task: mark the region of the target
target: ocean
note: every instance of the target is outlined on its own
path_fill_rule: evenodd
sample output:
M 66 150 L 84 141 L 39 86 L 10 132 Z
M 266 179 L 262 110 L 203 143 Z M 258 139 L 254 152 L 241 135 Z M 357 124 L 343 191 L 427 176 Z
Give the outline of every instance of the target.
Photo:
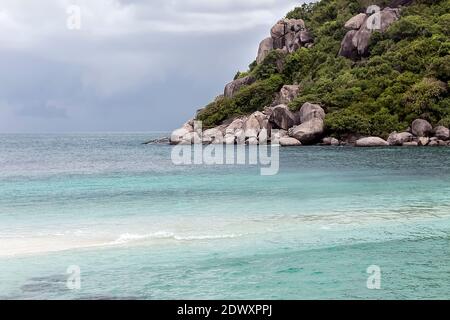
M 79 134 L 0 134 L 0 298 L 5 299 L 450 299 L 450 148 L 397 148 L 305 147 L 280 149 L 280 172 L 273 176 L 261 176 L 259 165 L 197 165 L 177 166 L 171 162 L 171 145 L 141 145 L 145 141 L 165 134 L 155 133 L 111 133 Z M 369 270 L 376 270 L 377 287 L 370 287 L 374 274 Z

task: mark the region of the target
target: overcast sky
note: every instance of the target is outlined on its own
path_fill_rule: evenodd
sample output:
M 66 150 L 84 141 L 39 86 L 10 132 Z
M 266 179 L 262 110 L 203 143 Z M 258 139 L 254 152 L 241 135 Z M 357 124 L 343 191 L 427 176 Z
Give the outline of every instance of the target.
M 0 0 L 0 132 L 39 132 L 136 131 L 162 131 L 174 129 L 193 116 L 196 110 L 210 102 L 215 96 L 222 93 L 224 85 L 232 79 L 237 70 L 246 70 L 249 63 L 255 59 L 259 42 L 269 35 L 270 27 L 291 9 L 305 1 L 298 0 L 63 0 Z M 77 16 L 71 4 L 81 8 L 81 29 L 77 29 Z

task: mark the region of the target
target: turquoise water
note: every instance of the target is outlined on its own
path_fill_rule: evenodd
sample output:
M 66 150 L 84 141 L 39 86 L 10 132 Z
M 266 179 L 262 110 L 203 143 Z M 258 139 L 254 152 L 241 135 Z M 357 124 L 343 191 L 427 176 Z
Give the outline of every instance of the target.
M 342 299 L 450 299 L 450 148 L 391 148 L 369 149 L 320 147 L 285 148 L 280 150 L 280 173 L 275 176 L 261 176 L 258 166 L 174 166 L 170 157 L 172 146 L 140 145 L 156 134 L 129 134 L 0 135 L 0 298 L 17 299 Z M 381 268 L 381 290 L 367 289 L 367 268 L 373 264 Z M 81 289 L 69 290 L 66 285 L 68 266 L 79 265 L 81 272 Z

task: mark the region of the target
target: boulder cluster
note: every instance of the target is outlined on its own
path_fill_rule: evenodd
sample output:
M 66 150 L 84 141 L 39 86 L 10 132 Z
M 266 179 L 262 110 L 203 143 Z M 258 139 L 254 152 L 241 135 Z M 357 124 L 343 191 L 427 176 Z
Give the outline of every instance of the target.
M 265 39 L 260 43 L 256 62 L 258 64 L 262 63 L 269 53 L 273 50 L 282 50 L 288 53 L 294 52 L 302 47 L 310 47 L 313 43 L 313 38 L 309 31 L 306 29 L 305 22 L 301 19 L 282 19 L 275 24 L 271 29 L 271 36 Z
M 192 120 L 173 132 L 170 138 L 170 144 L 241 144 L 254 145 L 271 143 L 286 146 L 297 146 L 314 144 L 320 142 L 323 137 L 324 127 L 325 112 L 320 105 L 305 103 L 299 111 L 294 112 L 289 109 L 287 104 L 297 97 L 301 91 L 299 86 L 293 85 L 284 85 L 271 106 L 267 107 L 262 111 L 255 112 L 248 116 L 239 117 L 225 123 L 217 127 L 205 130 L 197 129 Z
M 352 59 L 357 59 L 367 55 L 371 36 L 372 36 L 373 32 L 379 32 L 383 33 L 387 30 L 389 26 L 400 18 L 400 8 L 391 8 L 387 7 L 378 12 L 361 13 L 353 17 L 345 23 L 345 28 L 349 30 L 346 34 L 341 44 L 339 55 Z
M 438 126 L 434 128 L 432 126 L 428 121 L 421 119 L 417 119 L 412 123 L 411 128 L 407 131 L 398 133 L 396 132 L 391 133 L 387 141 L 377 137 L 368 137 L 360 139 L 356 141 L 356 146 L 361 147 L 391 146 L 450 146 L 450 130 L 443 126 Z

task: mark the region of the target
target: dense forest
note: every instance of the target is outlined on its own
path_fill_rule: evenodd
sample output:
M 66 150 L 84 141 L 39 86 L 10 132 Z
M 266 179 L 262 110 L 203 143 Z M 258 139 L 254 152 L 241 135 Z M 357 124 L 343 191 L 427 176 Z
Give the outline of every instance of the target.
M 366 12 L 368 4 L 375 4 L 383 8 L 399 1 L 324 0 L 300 6 L 287 14 L 286 19 L 302 19 L 314 40 L 313 45 L 288 53 L 277 50 L 271 51 L 260 64 L 253 62 L 245 72 L 238 72 L 235 79 L 250 76 L 254 78 L 254 82 L 241 88 L 233 97 L 220 97 L 197 113 L 197 119 L 203 121 L 204 127 L 214 127 L 229 119 L 261 110 L 270 105 L 275 95 L 284 84 L 295 84 L 300 86 L 302 92 L 288 105 L 292 111 L 296 111 L 306 102 L 319 104 L 326 110 L 325 126 L 327 133 L 334 136 L 340 136 L 349 133 L 387 137 L 391 132 L 405 130 L 414 119 L 421 118 L 427 120 L 434 125 L 450 126 L 450 99 L 449 95 L 450 63 L 450 0 L 433 1 L 427 0 L 403 1 L 404 6 L 400 6 L 400 18 L 384 32 L 375 32 L 371 35 L 367 53 L 354 59 L 339 55 L 341 44 L 348 31 L 344 26 L 347 21 L 359 13 Z

